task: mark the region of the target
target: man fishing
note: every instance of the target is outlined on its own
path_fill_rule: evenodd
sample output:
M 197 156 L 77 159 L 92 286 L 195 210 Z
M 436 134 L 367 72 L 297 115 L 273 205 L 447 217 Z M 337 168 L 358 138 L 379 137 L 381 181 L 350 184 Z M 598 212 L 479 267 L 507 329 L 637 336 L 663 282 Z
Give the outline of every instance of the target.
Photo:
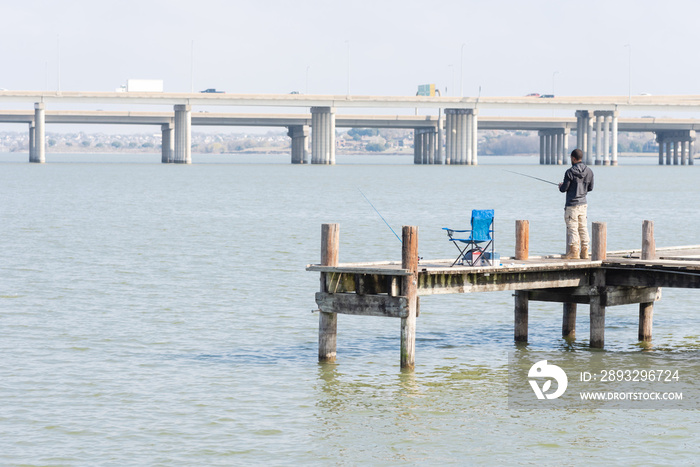
M 558 185 L 560 192 L 566 193 L 565 214 L 565 220 L 567 232 L 567 252 L 564 259 L 589 259 L 589 238 L 587 226 L 587 193 L 593 190 L 594 184 L 594 172 L 582 162 L 583 152 L 579 149 L 574 149 L 570 156 L 572 167 L 566 171 L 563 182 Z

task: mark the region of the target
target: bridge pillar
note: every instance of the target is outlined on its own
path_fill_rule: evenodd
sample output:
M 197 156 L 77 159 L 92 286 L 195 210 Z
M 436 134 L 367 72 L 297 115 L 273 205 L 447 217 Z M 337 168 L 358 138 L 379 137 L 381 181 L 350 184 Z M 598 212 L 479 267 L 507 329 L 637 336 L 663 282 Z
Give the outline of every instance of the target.
M 616 111 L 612 112 L 611 121 L 612 119 L 611 126 L 612 145 L 611 148 L 611 166 L 618 166 L 618 119 L 619 113 Z
M 680 154 L 680 164 L 682 165 L 686 165 L 687 163 L 688 143 L 690 142 L 687 140 L 680 142 L 681 149 Z
M 595 154 L 595 165 L 618 165 L 618 111 L 594 111 L 595 121 L 595 131 L 596 135 Z
M 595 165 L 602 165 L 602 146 L 603 148 L 602 139 L 602 127 L 604 116 L 602 112 L 596 111 L 594 114 L 596 121 L 595 131 L 596 131 L 595 159 Z
M 173 153 L 173 149 L 174 145 L 173 142 L 174 138 L 173 131 L 173 123 L 172 122 L 161 125 L 161 143 L 162 163 L 172 163 L 174 158 Z
M 422 164 L 422 151 L 423 147 L 422 142 L 422 134 L 420 130 L 416 128 L 414 131 L 413 145 L 414 153 L 414 164 L 417 165 Z
M 35 124 L 32 120 L 29 124 L 29 161 L 32 162 L 35 157 Z
M 570 130 L 565 127 L 560 129 L 552 129 L 540 130 L 538 134 L 540 138 L 540 165 L 561 165 L 568 161 L 568 138 Z
M 291 138 L 291 164 L 308 164 L 309 162 L 308 137 L 310 133 L 309 125 L 295 125 L 293 126 L 289 126 L 287 135 Z
M 549 155 L 550 147 L 550 130 L 539 130 L 538 134 L 540 138 L 540 165 L 549 165 L 550 163 Z
M 444 132 L 444 121 L 441 116 L 441 109 L 439 109 L 438 119 L 437 132 L 436 138 L 437 138 L 436 144 L 437 150 L 435 164 L 444 164 L 445 159 L 444 154 L 443 136 Z
M 175 112 L 174 121 L 174 141 L 173 162 L 178 163 L 191 164 L 191 106 L 187 105 L 174 105 Z
M 335 109 L 331 107 L 311 107 L 312 121 L 312 139 L 311 164 L 326 164 L 331 165 L 335 164 Z
M 446 164 L 469 165 L 478 165 L 478 157 L 477 153 L 478 147 L 478 113 L 476 109 L 445 109 L 446 121 Z
M 603 152 L 604 156 L 603 165 L 610 165 L 610 158 L 609 154 L 610 142 L 610 125 L 612 120 L 611 116 L 606 113 L 604 120 L 604 145 Z
M 688 164 L 689 165 L 694 165 L 695 149 L 695 137 L 693 136 L 689 143 Z
M 471 165 L 478 165 L 478 109 L 472 109 L 471 112 L 472 121 L 472 125 L 470 134 L 472 149 L 472 158 Z
M 450 165 L 456 163 L 456 144 L 455 109 L 445 109 L 445 164 Z
M 656 131 L 656 140 L 659 145 L 659 165 L 694 165 L 694 159 L 696 132 L 693 130 L 666 130 L 666 131 Z
M 414 164 L 440 164 L 439 160 L 436 156 L 436 133 L 435 128 L 416 128 L 414 131 Z
M 593 163 L 592 156 L 592 141 L 591 120 L 589 111 L 585 110 L 579 110 L 574 113 L 577 119 L 577 148 L 581 149 L 583 153 L 583 160 L 585 164 L 590 165 Z
M 45 104 L 42 102 L 34 104 L 35 111 L 34 118 L 34 134 L 33 143 L 30 147 L 30 158 L 29 162 L 34 163 L 45 163 Z

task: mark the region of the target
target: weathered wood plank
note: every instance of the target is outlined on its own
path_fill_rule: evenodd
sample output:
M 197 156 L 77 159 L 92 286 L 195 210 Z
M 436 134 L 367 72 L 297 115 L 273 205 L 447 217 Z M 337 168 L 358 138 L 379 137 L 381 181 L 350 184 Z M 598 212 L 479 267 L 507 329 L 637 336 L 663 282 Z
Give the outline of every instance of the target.
M 398 282 L 395 278 L 403 276 L 394 276 L 371 274 L 330 273 L 322 273 L 326 279 L 326 290 L 330 293 L 344 293 L 355 292 L 361 294 L 392 294 L 392 284 Z M 395 296 L 399 293 L 393 293 Z M 393 287 L 398 288 L 395 284 Z
M 315 299 L 320 311 L 330 313 L 386 317 L 404 318 L 408 316 L 408 301 L 407 297 L 400 296 L 394 297 L 387 295 L 361 295 L 353 293 L 340 293 L 330 294 L 318 292 Z
M 600 288 L 588 286 L 580 286 L 582 287 L 533 290 L 528 290 L 528 299 L 534 301 L 553 302 L 579 304 L 590 304 L 592 296 L 600 295 L 600 301 L 603 306 L 614 306 L 652 302 L 660 300 L 661 296 L 661 289 L 653 287 L 608 286 Z
M 606 284 L 611 285 L 620 285 L 644 287 L 698 288 L 700 288 L 700 271 L 681 268 L 666 268 L 659 266 L 637 267 L 613 267 L 609 266 L 605 268 L 606 272 Z
M 557 270 L 529 272 L 525 271 L 517 272 L 495 272 L 488 275 L 482 274 L 418 274 L 418 295 L 423 296 L 436 294 L 469 293 L 495 291 L 537 289 L 581 286 L 589 283 L 590 269 L 579 268 L 570 270 Z
M 321 272 L 336 272 L 354 274 L 373 274 L 395 276 L 405 276 L 410 275 L 410 271 L 400 267 L 388 265 L 386 267 L 366 266 L 368 267 L 353 265 L 343 264 L 336 266 L 329 266 L 310 264 L 306 266 L 306 271 Z

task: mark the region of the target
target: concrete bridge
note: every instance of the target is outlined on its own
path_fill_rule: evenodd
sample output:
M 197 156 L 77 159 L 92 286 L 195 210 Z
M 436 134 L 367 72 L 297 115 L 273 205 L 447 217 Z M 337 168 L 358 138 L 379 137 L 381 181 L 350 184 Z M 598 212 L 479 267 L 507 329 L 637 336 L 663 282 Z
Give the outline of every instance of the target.
M 517 97 L 459 98 L 455 97 L 256 95 L 183 93 L 57 92 L 0 91 L 0 103 L 34 103 L 34 111 L 0 111 L 0 121 L 24 122 L 30 126 L 30 162 L 45 162 L 45 123 L 103 123 L 161 125 L 163 137 L 163 162 L 191 163 L 191 125 L 286 126 L 292 141 L 292 163 L 307 163 L 320 164 L 335 164 L 335 127 L 414 128 L 414 163 L 421 164 L 477 165 L 478 161 L 477 129 L 514 129 L 540 131 L 540 164 L 561 164 L 567 161 L 569 135 L 575 129 L 577 137 L 576 147 L 582 148 L 587 164 L 617 165 L 617 131 L 651 131 L 656 133 L 659 144 L 659 164 L 694 164 L 696 120 L 619 119 L 620 111 L 700 111 L 700 96 L 568 97 L 547 98 Z M 46 111 L 47 104 L 115 104 L 172 106 L 173 112 Z M 192 112 L 192 106 L 279 107 L 307 107 L 312 113 L 303 115 L 273 114 L 265 115 Z M 336 114 L 336 108 L 425 108 L 438 110 L 438 116 L 348 116 Z M 479 109 L 538 110 L 574 109 L 574 118 L 562 119 L 531 117 L 512 118 L 479 116 Z M 310 133 L 313 137 L 308 151 Z

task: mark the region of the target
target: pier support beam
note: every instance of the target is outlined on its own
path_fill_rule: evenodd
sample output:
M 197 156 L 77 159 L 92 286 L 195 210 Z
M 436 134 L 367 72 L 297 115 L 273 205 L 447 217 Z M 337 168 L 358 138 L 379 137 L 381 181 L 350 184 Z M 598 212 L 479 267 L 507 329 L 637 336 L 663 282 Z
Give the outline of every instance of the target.
M 514 294 L 514 300 L 515 304 L 514 311 L 514 338 L 515 342 L 527 343 L 528 339 L 528 322 L 529 306 L 528 291 L 524 290 L 517 290 Z
M 605 285 L 605 274 L 604 270 L 593 271 L 591 284 L 592 288 L 598 292 L 590 297 L 590 336 L 589 345 L 593 348 L 604 348 L 605 316 L 605 306 L 601 299 Z M 592 261 L 600 261 L 606 259 L 607 238 L 607 228 L 606 223 L 598 222 L 592 223 L 591 256 Z
M 174 118 L 174 141 L 173 162 L 178 163 L 191 164 L 191 106 L 187 105 L 175 105 L 174 108 L 175 113 Z
M 639 308 L 639 318 L 638 341 L 652 341 L 653 313 L 653 302 L 649 302 L 647 303 L 640 303 Z
M 316 164 L 335 165 L 335 109 L 331 107 L 311 107 L 312 121 L 312 138 L 311 163 Z
M 34 116 L 34 124 L 35 128 L 34 132 L 33 149 L 30 146 L 30 163 L 45 163 L 45 104 L 41 102 L 34 104 L 35 111 Z
M 576 325 L 577 303 L 572 303 L 564 302 L 563 305 L 562 335 L 563 339 L 575 339 L 576 331 Z
M 639 303 L 639 318 L 638 341 L 651 341 L 652 337 L 653 315 L 653 302 Z M 656 257 L 656 250 L 654 234 L 654 222 L 649 220 L 644 220 L 642 228 L 642 245 L 641 260 L 654 260 Z
M 418 246 L 418 226 L 403 226 L 402 235 L 402 268 L 409 270 L 411 274 L 402 277 L 401 290 L 402 295 L 408 299 L 408 314 L 405 318 L 401 318 L 401 368 L 409 370 L 415 368 L 415 354 L 416 322 L 418 301 L 417 290 Z
M 308 164 L 309 160 L 308 139 L 310 132 L 309 125 L 296 125 L 294 126 L 289 126 L 287 135 L 291 138 L 291 164 Z
M 161 125 L 161 149 L 162 163 L 172 163 L 174 158 L 173 152 L 174 144 L 173 123 L 171 122 L 166 124 Z
M 319 311 L 319 362 L 330 363 L 336 361 L 337 331 L 337 313 L 331 313 Z M 339 255 L 339 224 L 322 224 L 321 239 L 321 265 L 326 266 L 337 266 Z M 326 294 L 326 273 L 321 273 L 320 286 L 320 291 Z
M 401 268 L 410 270 L 411 274 L 401 278 L 401 294 L 408 299 L 408 316 L 401 318 L 401 368 L 407 370 L 412 370 L 416 364 L 416 318 L 418 311 L 418 227 L 404 225 L 401 234 L 402 239 L 401 256 Z

